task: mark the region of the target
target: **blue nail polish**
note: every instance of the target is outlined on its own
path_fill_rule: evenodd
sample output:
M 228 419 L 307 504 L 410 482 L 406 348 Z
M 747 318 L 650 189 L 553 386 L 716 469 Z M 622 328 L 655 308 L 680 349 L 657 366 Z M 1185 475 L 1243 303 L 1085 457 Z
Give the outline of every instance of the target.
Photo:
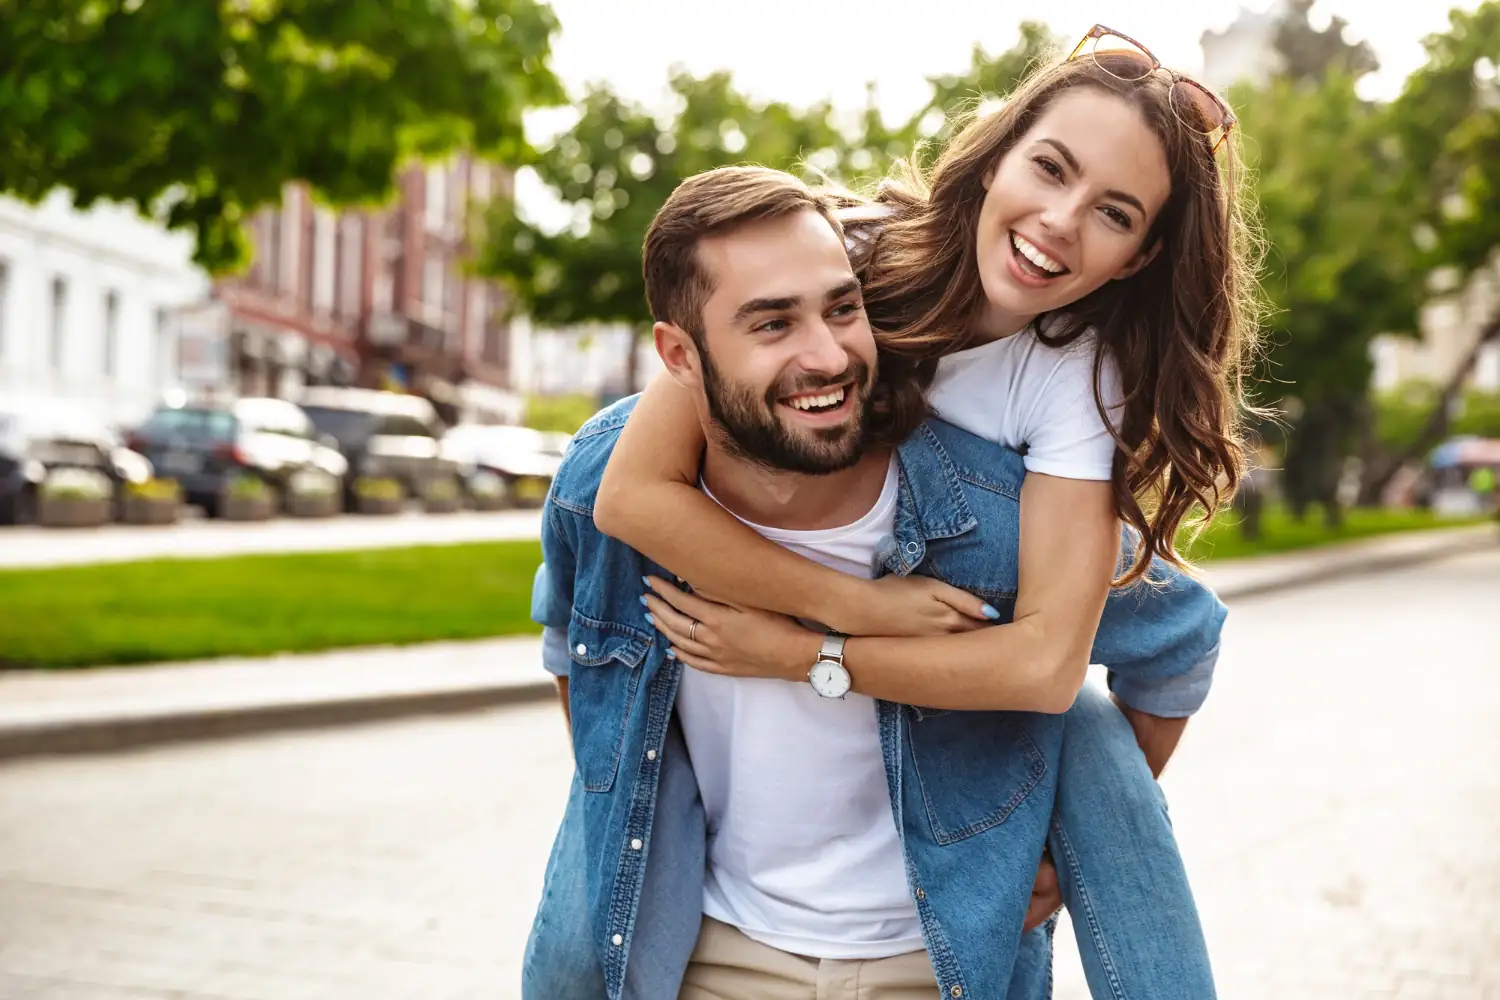
M 677 657 L 676 651 L 672 649 L 668 649 L 666 656 L 667 659 L 675 660 Z
M 654 626 L 654 619 L 652 615 L 648 612 L 644 616 L 647 623 Z
M 641 579 L 644 586 L 650 587 L 650 579 L 646 576 L 642 576 Z
M 639 598 L 641 604 L 644 606 L 648 604 L 647 599 L 644 595 Z
M 1000 612 L 992 606 L 986 603 L 981 610 L 985 617 L 991 620 L 995 620 L 1000 618 Z

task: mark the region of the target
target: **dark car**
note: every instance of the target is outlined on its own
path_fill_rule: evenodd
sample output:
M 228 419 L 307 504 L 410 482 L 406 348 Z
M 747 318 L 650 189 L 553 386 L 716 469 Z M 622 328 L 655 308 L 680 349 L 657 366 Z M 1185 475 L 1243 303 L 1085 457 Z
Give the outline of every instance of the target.
M 132 447 L 149 457 L 159 477 L 176 479 L 188 502 L 202 507 L 210 517 L 220 514 L 220 505 L 236 479 L 249 476 L 261 479 L 284 498 L 298 476 L 318 476 L 328 481 L 329 488 L 340 493 L 348 464 L 330 442 L 323 441 L 307 415 L 295 403 L 275 398 L 246 397 L 230 402 L 159 408 L 127 439 Z
M 441 480 L 457 483 L 458 465 L 441 443 L 446 429 L 431 403 L 424 398 L 392 392 L 342 387 L 316 387 L 305 390 L 299 402 L 318 431 L 334 439 L 349 465 L 348 485 L 351 490 L 357 479 L 385 479 L 398 481 L 409 496 L 423 496 L 429 487 Z
M 39 493 L 48 478 L 67 469 L 97 473 L 101 483 L 119 504 L 125 482 L 144 482 L 152 477 L 152 466 L 145 457 L 126 448 L 105 424 L 77 411 L 60 401 L 33 404 L 24 408 L 0 406 L 0 524 L 25 524 L 35 520 Z

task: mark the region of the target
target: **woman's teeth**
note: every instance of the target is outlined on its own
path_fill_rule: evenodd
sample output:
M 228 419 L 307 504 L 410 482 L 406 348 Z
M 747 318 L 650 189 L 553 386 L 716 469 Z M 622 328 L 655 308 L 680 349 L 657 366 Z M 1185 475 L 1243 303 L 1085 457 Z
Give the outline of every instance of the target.
M 1013 245 L 1026 259 L 1039 268 L 1053 275 L 1065 273 L 1067 268 L 1044 253 L 1033 244 L 1018 233 L 1012 233 Z
M 788 405 L 800 410 L 824 409 L 841 405 L 845 397 L 845 390 L 841 388 L 823 395 L 798 397 L 791 400 Z

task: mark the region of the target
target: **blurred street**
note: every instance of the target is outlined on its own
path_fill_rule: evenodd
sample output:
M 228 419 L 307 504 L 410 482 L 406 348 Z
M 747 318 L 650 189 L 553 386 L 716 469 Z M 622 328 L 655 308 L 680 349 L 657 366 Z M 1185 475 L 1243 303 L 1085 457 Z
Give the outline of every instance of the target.
M 7 1000 L 252 1000 L 516 997 L 521 953 L 570 769 L 562 721 L 554 705 L 542 704 L 477 714 L 79 758 L 18 762 L 0 768 L 0 992 Z M 1206 922 L 1224 998 L 1500 998 L 1500 735 L 1500 650 L 1492 620 L 1500 601 L 1500 552 L 1489 551 L 1395 572 L 1235 602 L 1215 696 L 1191 729 L 1165 782 Z M 1086 998 L 1070 941 L 1061 939 L 1058 962 L 1058 1000 Z
M 463 512 L 434 517 L 415 513 L 394 517 L 371 518 L 350 515 L 329 519 L 285 519 L 257 522 L 193 519 L 170 526 L 109 525 L 84 532 L 62 532 L 40 528 L 7 528 L 0 546 L 0 569 L 127 561 L 156 558 L 204 558 L 261 553 L 326 551 L 537 538 L 541 514 L 537 509 L 479 513 Z

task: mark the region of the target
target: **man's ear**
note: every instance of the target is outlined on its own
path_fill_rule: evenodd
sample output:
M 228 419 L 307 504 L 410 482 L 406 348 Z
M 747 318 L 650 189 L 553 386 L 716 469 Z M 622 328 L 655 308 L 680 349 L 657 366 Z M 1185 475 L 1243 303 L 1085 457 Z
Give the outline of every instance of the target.
M 701 363 L 696 342 L 691 334 L 674 324 L 663 322 L 655 322 L 652 329 L 653 336 L 658 354 L 670 376 L 679 384 L 689 388 L 702 388 Z
M 1113 276 L 1112 280 L 1122 280 L 1133 276 L 1148 265 L 1161 251 L 1164 242 L 1158 237 L 1153 240 L 1151 244 L 1143 248 Z

